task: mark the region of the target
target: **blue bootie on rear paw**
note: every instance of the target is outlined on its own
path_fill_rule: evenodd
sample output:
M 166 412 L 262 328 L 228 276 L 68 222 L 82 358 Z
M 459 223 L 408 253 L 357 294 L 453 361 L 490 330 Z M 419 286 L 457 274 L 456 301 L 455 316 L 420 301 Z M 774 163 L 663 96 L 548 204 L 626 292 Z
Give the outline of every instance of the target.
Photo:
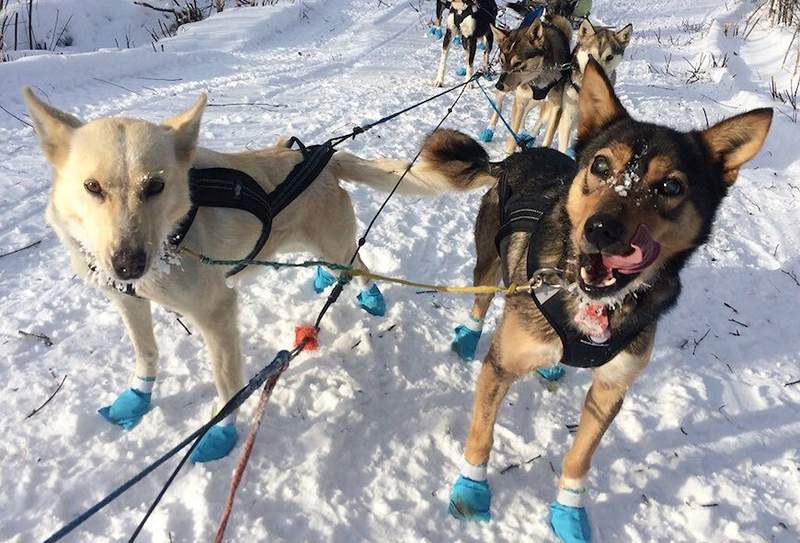
M 555 535 L 564 543 L 591 543 L 591 532 L 587 514 L 585 508 L 566 506 L 554 500 L 550 506 L 550 525 Z
M 460 475 L 452 487 L 448 509 L 450 515 L 459 520 L 475 520 L 483 522 L 488 522 L 491 518 L 490 508 L 491 502 L 491 491 L 487 481 L 475 481 Z
M 548 381 L 556 381 L 561 379 L 565 374 L 564 368 L 559 365 L 549 367 L 539 368 L 535 371 L 543 378 Z
M 474 318 L 469 325 L 460 325 L 455 328 L 454 333 L 454 337 L 451 344 L 451 348 L 463 361 L 468 362 L 474 360 L 477 347 L 481 334 L 482 321 L 475 321 Z
M 127 430 L 131 429 L 139 423 L 144 415 L 149 411 L 151 402 L 151 394 L 128 388 L 120 394 L 116 400 L 109 406 L 104 407 L 98 410 L 98 413 L 111 423 L 118 425 Z
M 439 26 L 432 26 L 429 30 L 429 35 L 437 40 L 442 39 L 443 35 L 443 31 L 441 27 Z
M 491 142 L 493 138 L 494 134 L 494 130 L 488 127 L 481 130 L 478 136 L 478 139 L 483 142 Z
M 337 280 L 335 276 L 322 267 L 317 265 L 316 272 L 314 282 L 314 291 L 318 294 L 323 292 L 327 288 L 334 284 Z
M 465 67 L 459 67 L 456 71 L 456 75 L 461 76 L 461 77 L 465 76 L 467 72 Z
M 566 149 L 565 154 L 571 158 L 574 159 L 576 158 L 576 155 L 574 147 L 570 147 Z
M 529 149 L 535 147 L 536 141 L 536 137 L 524 131 L 517 133 L 518 143 L 522 149 Z
M 372 315 L 377 316 L 384 316 L 385 312 L 385 300 L 380 290 L 376 284 L 372 284 L 370 288 L 362 290 L 358 295 L 357 298 L 360 307 Z
M 478 50 L 482 51 L 486 49 L 486 47 L 484 43 L 482 42 L 478 42 L 477 47 Z
M 190 456 L 190 462 L 195 463 L 204 463 L 220 459 L 228 455 L 235 446 L 238 440 L 238 434 L 234 424 L 218 424 L 211 427 L 201 439 L 199 443 Z
M 459 46 L 457 45 L 462 45 L 462 39 L 460 35 L 456 35 L 453 40 L 453 44 Z M 462 73 L 461 75 L 463 75 Z

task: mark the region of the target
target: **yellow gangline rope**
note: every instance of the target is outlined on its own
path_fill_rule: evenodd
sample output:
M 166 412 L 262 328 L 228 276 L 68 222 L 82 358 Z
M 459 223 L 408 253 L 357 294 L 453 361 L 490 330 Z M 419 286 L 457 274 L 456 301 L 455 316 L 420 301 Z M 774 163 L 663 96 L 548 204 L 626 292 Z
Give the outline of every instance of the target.
M 424 283 L 397 277 L 388 276 L 371 272 L 361 269 L 322 260 L 311 260 L 294 263 L 276 261 L 254 260 L 250 261 L 238 260 L 220 260 L 211 258 L 182 246 L 181 251 L 198 258 L 204 265 L 233 266 L 243 263 L 256 266 L 269 267 L 276 269 L 293 268 L 304 268 L 318 266 L 324 266 L 330 269 L 343 272 L 351 277 L 363 277 L 374 280 L 434 291 L 457 294 L 501 294 L 507 296 L 523 293 L 530 293 L 533 288 L 531 284 L 518 285 L 513 283 L 507 287 L 492 285 L 466 286 L 458 286 Z

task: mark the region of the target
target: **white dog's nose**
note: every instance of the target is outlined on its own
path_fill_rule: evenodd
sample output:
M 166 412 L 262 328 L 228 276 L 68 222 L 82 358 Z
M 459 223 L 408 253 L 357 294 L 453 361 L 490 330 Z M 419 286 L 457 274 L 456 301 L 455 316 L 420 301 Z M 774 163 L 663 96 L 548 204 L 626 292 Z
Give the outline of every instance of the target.
M 140 249 L 121 248 L 112 255 L 112 265 L 117 276 L 123 280 L 139 279 L 144 273 L 146 264 L 147 256 L 144 250 Z

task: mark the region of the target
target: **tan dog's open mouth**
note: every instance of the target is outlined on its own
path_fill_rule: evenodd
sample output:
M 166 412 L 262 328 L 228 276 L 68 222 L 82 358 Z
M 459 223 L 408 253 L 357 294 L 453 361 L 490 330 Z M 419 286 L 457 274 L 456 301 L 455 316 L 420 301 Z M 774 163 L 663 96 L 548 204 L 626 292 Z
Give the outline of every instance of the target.
M 640 224 L 630 242 L 625 254 L 610 254 L 602 252 L 590 253 L 581 253 L 579 262 L 580 268 L 579 284 L 582 290 L 591 295 L 605 296 L 623 288 L 655 262 L 660 253 L 661 245 L 653 238 L 648 226 Z

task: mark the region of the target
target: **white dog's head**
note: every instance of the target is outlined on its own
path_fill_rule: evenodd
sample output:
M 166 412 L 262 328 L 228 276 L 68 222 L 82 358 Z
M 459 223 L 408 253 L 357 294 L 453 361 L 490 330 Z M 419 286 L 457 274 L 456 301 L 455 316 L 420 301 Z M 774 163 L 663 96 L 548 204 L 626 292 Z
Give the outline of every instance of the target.
M 46 157 L 55 170 L 48 213 L 50 222 L 80 245 L 102 274 L 119 281 L 134 281 L 146 274 L 160 254 L 166 237 L 191 208 L 188 177 L 196 146 L 201 118 L 206 102 L 206 95 L 201 96 L 190 109 L 160 124 L 120 117 L 104 118 L 85 123 L 44 103 L 27 87 L 23 94 Z

